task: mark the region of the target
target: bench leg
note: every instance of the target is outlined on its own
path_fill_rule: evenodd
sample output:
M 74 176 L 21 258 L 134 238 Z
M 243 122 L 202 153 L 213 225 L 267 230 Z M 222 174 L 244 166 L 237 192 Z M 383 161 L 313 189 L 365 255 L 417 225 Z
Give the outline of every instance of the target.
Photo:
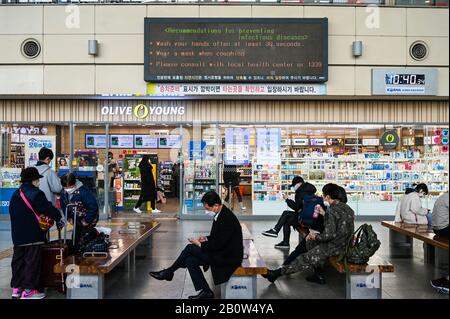
M 447 275 L 448 274 L 449 264 L 449 251 L 438 248 L 436 248 L 435 251 L 435 266 L 441 269 L 443 269 L 447 271 Z
M 426 243 L 423 243 L 424 251 L 424 263 L 434 264 L 435 262 L 435 247 Z
M 104 295 L 104 274 L 94 274 L 90 275 L 78 274 L 74 274 L 70 276 L 77 276 L 72 283 L 72 285 L 68 284 L 67 293 L 67 299 L 103 299 Z
M 125 270 L 126 272 L 130 272 L 135 270 L 135 258 L 136 254 L 135 253 L 135 249 L 134 249 L 131 251 L 130 252 L 125 260 Z
M 255 275 L 253 276 L 232 276 L 228 282 L 221 285 L 221 299 L 256 299 L 257 289 L 257 276 Z
M 374 272 L 372 273 L 353 273 L 347 274 L 346 281 L 346 299 L 382 299 L 382 274 L 379 272 Z
M 390 229 L 389 231 L 390 249 L 390 253 L 392 257 L 402 257 L 411 258 L 413 255 L 413 238 L 408 236 L 405 236 L 394 231 Z

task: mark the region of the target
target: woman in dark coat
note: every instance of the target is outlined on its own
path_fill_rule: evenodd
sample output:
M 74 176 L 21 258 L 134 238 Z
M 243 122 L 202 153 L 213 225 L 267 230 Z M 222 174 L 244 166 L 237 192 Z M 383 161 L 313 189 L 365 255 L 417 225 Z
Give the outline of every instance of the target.
M 140 197 L 134 209 L 134 211 L 138 213 L 143 213 L 140 209 L 142 203 L 150 201 L 153 212 L 160 212 L 156 208 L 156 203 L 157 193 L 155 180 L 152 171 L 153 167 L 150 161 L 150 155 L 144 155 L 139 165 L 140 172 L 141 176 L 141 192 Z

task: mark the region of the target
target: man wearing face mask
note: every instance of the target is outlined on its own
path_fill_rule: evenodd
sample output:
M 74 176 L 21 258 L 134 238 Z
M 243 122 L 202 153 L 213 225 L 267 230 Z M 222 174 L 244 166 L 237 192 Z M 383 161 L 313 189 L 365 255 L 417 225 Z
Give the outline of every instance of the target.
M 207 215 L 213 216 L 213 221 L 211 231 L 209 236 L 201 236 L 195 239 L 189 239 L 190 244 L 187 245 L 171 267 L 155 272 L 148 273 L 155 279 L 171 281 L 175 271 L 181 268 L 187 268 L 191 277 L 196 291 L 200 291 L 199 294 L 189 297 L 189 299 L 210 299 L 214 298 L 214 293 L 210 288 L 200 268 L 202 265 L 205 271 L 211 266 L 211 270 L 214 284 L 217 285 L 227 282 L 237 268 L 241 265 L 243 257 L 243 240 L 242 229 L 239 221 L 232 211 L 222 204 L 220 197 L 217 193 L 210 191 L 203 196 L 202 201 Z
M 395 222 L 401 222 L 413 224 L 426 225 L 429 223 L 427 216 L 429 213 L 429 209 L 422 207 L 421 197 L 428 194 L 428 189 L 426 184 L 421 183 L 416 186 L 414 190 L 407 190 L 404 195 L 402 199 L 398 202 L 396 209 L 396 213 Z
M 349 240 L 354 232 L 354 211 L 346 204 L 340 200 L 345 198 L 342 193 L 342 188 L 335 184 L 329 183 L 322 188 L 324 202 L 327 202 L 327 209 L 324 218 L 324 230 L 320 233 L 310 232 L 305 239 L 305 244 L 304 251 L 300 254 L 295 259 L 275 270 L 268 270 L 267 274 L 263 276 L 271 282 L 275 282 L 280 276 L 286 275 L 302 271 L 319 269 L 323 267 L 328 257 L 340 255 L 346 248 Z
M 70 173 L 60 178 L 63 189 L 60 201 L 63 212 L 69 204 L 76 204 L 77 208 L 75 243 L 77 246 L 78 241 L 84 233 L 88 231 L 93 227 L 95 227 L 99 217 L 99 210 L 96 198 L 89 191 L 83 184 L 81 181 L 77 180 L 74 174 Z M 67 218 L 72 224 L 74 219 L 73 211 L 69 211 Z
M 305 195 L 314 195 L 317 190 L 315 186 L 309 183 L 304 181 L 302 177 L 298 176 L 295 176 L 292 181 L 291 186 L 291 190 L 295 192 L 295 201 L 288 198 L 287 194 L 283 194 L 283 198 L 285 199 L 287 205 L 291 210 L 287 210 L 283 212 L 278 221 L 276 225 L 271 229 L 262 233 L 262 235 L 270 237 L 278 237 L 279 232 L 283 227 L 283 241 L 275 245 L 275 248 L 286 249 L 290 248 L 290 241 L 291 227 L 297 228 L 298 224 L 299 214 L 303 207 L 303 202 Z

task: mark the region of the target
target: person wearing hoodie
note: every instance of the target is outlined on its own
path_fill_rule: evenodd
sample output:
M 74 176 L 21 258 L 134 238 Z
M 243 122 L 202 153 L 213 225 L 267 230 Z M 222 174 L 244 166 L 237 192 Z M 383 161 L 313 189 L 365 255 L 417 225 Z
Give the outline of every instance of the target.
M 21 187 L 13 193 L 10 204 L 9 209 L 11 225 L 11 233 L 13 245 L 13 255 L 11 264 L 12 270 L 11 289 L 12 287 L 12 298 L 31 299 L 40 299 L 45 298 L 45 294 L 39 285 L 42 259 L 42 246 L 46 241 L 46 232 L 41 229 L 36 216 L 44 215 L 56 221 L 57 228 L 60 229 L 64 227 L 64 222 L 59 211 L 48 201 L 44 193 L 39 188 L 40 180 L 42 180 L 42 176 L 35 167 L 28 167 L 21 172 Z
M 40 182 L 40 190 L 44 192 L 47 199 L 49 201 L 56 207 L 56 198 L 57 194 L 61 193 L 62 187 L 59 179 L 55 171 L 51 169 L 50 164 L 54 157 L 53 151 L 45 147 L 40 149 L 38 154 L 39 160 L 36 167 L 40 175 L 43 176 Z
M 81 181 L 77 180 L 74 174 L 70 173 L 61 177 L 61 183 L 64 189 L 62 191 L 60 200 L 61 208 L 64 212 L 69 204 L 76 204 L 77 211 L 75 232 L 75 247 L 77 244 L 82 235 L 94 227 L 95 227 L 99 218 L 99 208 L 96 199 L 92 193 L 85 187 Z M 74 217 L 73 210 L 68 211 L 67 219 L 73 223 Z
M 428 189 L 426 184 L 421 183 L 416 186 L 414 190 L 407 189 L 404 195 L 397 205 L 396 209 L 396 213 L 395 222 L 401 222 L 413 224 L 426 225 L 429 223 L 428 217 L 429 211 L 427 208 L 422 207 L 421 197 L 428 194 Z
M 288 198 L 286 194 L 283 195 L 287 205 L 291 210 L 287 210 L 283 212 L 279 219 L 277 223 L 273 228 L 262 233 L 262 235 L 272 237 L 278 237 L 279 232 L 283 227 L 283 241 L 275 245 L 275 248 L 288 249 L 290 246 L 289 241 L 290 243 L 291 226 L 295 228 L 299 225 L 298 222 L 300 212 L 303 208 L 303 202 L 305 195 L 314 195 L 317 190 L 315 186 L 307 182 L 305 182 L 301 176 L 295 176 L 292 181 L 291 186 L 291 190 L 295 191 L 295 201 Z

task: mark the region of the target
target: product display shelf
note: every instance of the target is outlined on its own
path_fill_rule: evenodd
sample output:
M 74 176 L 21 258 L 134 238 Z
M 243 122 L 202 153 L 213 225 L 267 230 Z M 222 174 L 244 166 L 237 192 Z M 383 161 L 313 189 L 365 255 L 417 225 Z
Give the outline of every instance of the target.
M 186 161 L 184 166 L 185 172 L 185 189 L 184 208 L 186 212 L 191 213 L 199 210 L 203 210 L 203 204 L 201 203 L 201 199 L 204 194 L 209 191 L 217 191 L 216 183 L 217 181 L 217 177 L 215 171 L 217 164 L 215 160 L 193 160 L 189 161 Z

